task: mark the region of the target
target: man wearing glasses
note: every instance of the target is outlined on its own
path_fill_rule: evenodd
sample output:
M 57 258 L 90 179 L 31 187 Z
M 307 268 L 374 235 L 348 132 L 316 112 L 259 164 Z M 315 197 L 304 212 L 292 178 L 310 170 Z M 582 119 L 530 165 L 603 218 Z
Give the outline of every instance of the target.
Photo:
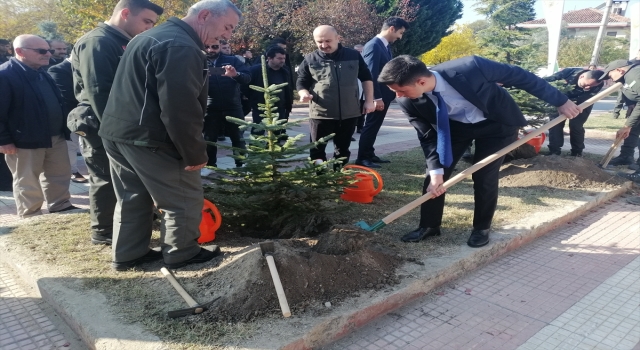
M 42 214 L 41 207 L 46 199 L 48 211 L 52 213 L 78 209 L 70 203 L 69 183 L 70 167 L 68 160 L 66 140 L 70 138 L 65 123 L 66 112 L 64 109 L 62 96 L 54 81 L 42 68 L 48 65 L 52 53 L 47 42 L 43 39 L 34 35 L 19 35 L 14 42 L 16 57 L 0 66 L 0 114 L 0 153 L 4 154 L 8 166 L 13 176 L 13 190 L 18 217 L 25 218 Z
M 553 75 L 542 79 L 550 82 L 555 81 L 563 81 L 571 90 L 565 93 L 570 100 L 579 105 L 595 95 L 600 91 L 604 84 L 599 79 L 604 73 L 599 70 L 591 70 L 580 68 L 566 68 Z M 583 149 L 585 148 L 584 141 L 585 132 L 584 125 L 590 114 L 593 106 L 589 106 L 582 111 L 579 115 L 569 121 L 571 151 L 570 156 L 581 157 Z M 566 121 L 564 121 L 549 130 L 549 155 L 560 155 L 564 140 L 563 129 Z
M 106 106 L 118 65 L 130 40 L 135 36 L 153 27 L 163 12 L 161 7 L 146 0 L 120 0 L 115 7 L 111 18 L 80 38 L 74 47 L 72 57 L 75 91 L 79 106 L 72 111 L 68 118 L 69 129 L 83 137 L 82 150 L 89 174 L 90 189 L 89 193 L 91 226 L 91 240 L 93 244 L 112 244 L 113 218 L 116 202 L 116 198 L 111 178 L 108 158 L 101 139 L 98 134 L 103 112 Z

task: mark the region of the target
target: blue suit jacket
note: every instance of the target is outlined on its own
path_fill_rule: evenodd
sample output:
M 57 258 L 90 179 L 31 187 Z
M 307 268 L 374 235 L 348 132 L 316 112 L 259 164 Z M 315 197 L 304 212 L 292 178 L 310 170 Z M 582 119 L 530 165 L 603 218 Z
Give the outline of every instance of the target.
M 392 58 L 382 41 L 377 37 L 375 37 L 365 44 L 363 51 L 363 57 L 372 75 L 374 90 L 374 99 L 382 99 L 386 106 L 395 98 L 395 93 L 389 89 L 386 85 L 382 85 L 377 82 L 377 79 L 384 65 L 392 59 Z
M 468 101 L 480 109 L 483 113 L 485 118 L 510 126 L 526 126 L 527 122 L 519 108 L 508 92 L 496 83 L 521 89 L 554 106 L 562 106 L 568 99 L 565 95 L 542 79 L 519 67 L 500 63 L 476 56 L 468 56 L 436 65 L 431 70 L 436 71 L 457 91 Z M 398 104 L 416 130 L 426 159 L 428 169 L 434 169 L 443 168 L 439 161 L 436 149 L 437 142 L 436 121 L 436 108 L 428 97 L 424 96 L 417 99 L 401 98 L 397 99 Z

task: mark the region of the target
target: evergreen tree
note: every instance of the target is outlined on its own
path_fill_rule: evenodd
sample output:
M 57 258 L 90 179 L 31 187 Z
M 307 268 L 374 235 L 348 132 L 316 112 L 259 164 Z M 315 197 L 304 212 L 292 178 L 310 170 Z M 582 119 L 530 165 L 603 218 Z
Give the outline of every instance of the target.
M 407 54 L 418 57 L 422 54 L 434 48 L 440 43 L 441 39 L 451 33 L 450 29 L 457 19 L 461 19 L 463 6 L 462 2 L 458 0 L 411 0 L 407 2 L 400 0 L 365 0 L 375 6 L 377 12 L 381 17 L 398 16 L 402 14 L 404 8 L 411 7 L 417 10 L 414 18 L 409 18 L 411 28 L 404 34 L 403 39 L 394 43 L 394 54 Z
M 536 0 L 476 0 L 476 12 L 486 16 L 490 26 L 478 32 L 479 45 L 482 49 L 482 55 L 495 61 L 522 66 L 532 70 L 545 62 L 531 61 L 531 57 L 540 57 L 536 54 L 539 50 L 540 44 L 531 40 L 531 31 L 517 27 L 516 24 L 534 19 L 535 15 L 534 6 Z
M 264 119 L 260 123 L 246 122 L 245 120 L 227 117 L 228 121 L 238 124 L 241 130 L 252 129 L 256 131 L 264 131 L 264 135 L 251 135 L 247 142 L 247 150 L 220 145 L 218 147 L 234 150 L 234 158 L 243 162 L 244 167 L 226 170 L 214 168 L 217 175 L 212 185 L 205 186 L 205 196 L 218 206 L 222 214 L 225 225 L 231 229 L 262 237 L 286 237 L 316 234 L 327 229 L 330 223 L 329 214 L 340 208 L 338 201 L 343 188 L 350 183 L 349 173 L 340 171 L 343 159 L 334 159 L 318 164 L 308 158 L 308 150 L 331 139 L 333 134 L 323 138 L 317 142 L 299 146 L 295 145 L 306 136 L 302 134 L 289 138 L 283 131 L 303 121 L 291 122 L 278 119 L 277 106 L 277 95 L 286 84 L 268 85 L 265 56 L 261 56 L 264 87 L 250 86 L 251 89 L 264 93 L 265 103 L 258 105 Z
M 63 40 L 63 36 L 58 32 L 58 28 L 57 24 L 51 21 L 42 21 L 37 24 L 37 26 L 43 37 L 47 40 Z

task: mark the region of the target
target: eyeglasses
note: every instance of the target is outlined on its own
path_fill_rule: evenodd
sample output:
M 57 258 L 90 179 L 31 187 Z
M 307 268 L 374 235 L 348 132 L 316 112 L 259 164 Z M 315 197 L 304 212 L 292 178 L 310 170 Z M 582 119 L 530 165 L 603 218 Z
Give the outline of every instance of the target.
M 205 44 L 205 49 L 210 49 L 208 48 L 215 49 L 219 49 L 220 47 L 220 45 L 214 45 L 206 46 Z
M 55 52 L 55 50 L 51 49 L 42 49 L 24 48 L 20 48 L 23 49 L 27 49 L 35 51 L 42 55 L 45 55 L 48 51 L 50 54 L 54 54 Z

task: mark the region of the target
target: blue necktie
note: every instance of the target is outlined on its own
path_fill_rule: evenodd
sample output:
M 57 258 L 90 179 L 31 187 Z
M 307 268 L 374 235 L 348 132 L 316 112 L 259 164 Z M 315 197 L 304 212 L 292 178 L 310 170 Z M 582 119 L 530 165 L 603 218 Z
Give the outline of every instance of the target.
M 451 140 L 449 122 L 449 117 L 446 104 L 440 93 L 436 91 L 432 91 L 432 94 L 437 97 L 438 106 L 437 119 L 437 134 L 438 138 L 437 143 L 437 151 L 439 155 L 440 163 L 446 168 L 450 167 L 453 161 L 452 154 Z
M 390 58 L 393 58 L 392 52 L 390 46 L 391 45 L 387 45 L 386 47 Z

